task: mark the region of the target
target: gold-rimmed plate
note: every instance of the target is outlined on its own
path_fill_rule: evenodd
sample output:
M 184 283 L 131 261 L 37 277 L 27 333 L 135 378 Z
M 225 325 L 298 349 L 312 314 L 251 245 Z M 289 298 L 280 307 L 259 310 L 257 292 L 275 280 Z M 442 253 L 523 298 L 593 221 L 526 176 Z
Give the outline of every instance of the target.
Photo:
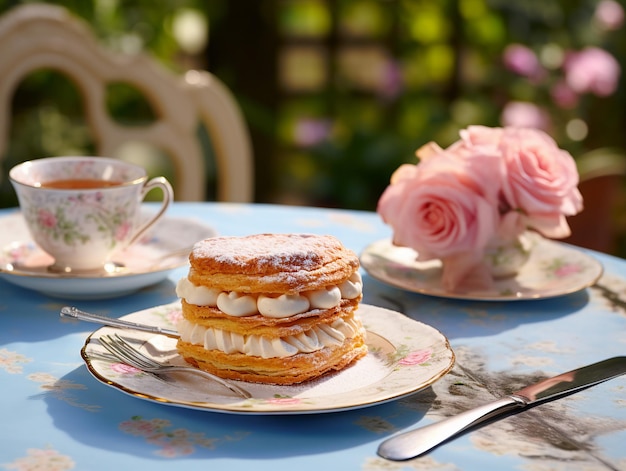
M 175 364 L 185 364 L 175 349 L 176 340 L 162 335 L 103 327 L 97 330 L 88 337 L 81 353 L 89 371 L 99 381 L 131 396 L 167 405 L 229 413 L 250 414 L 301 414 L 331 412 L 366 407 L 397 399 L 414 393 L 432 384 L 448 372 L 454 364 L 454 354 L 445 336 L 431 326 L 415 321 L 399 313 L 370 305 L 361 305 L 358 312 L 368 333 L 368 354 L 351 366 L 339 372 L 315 380 L 292 386 L 267 385 L 241 382 L 241 386 L 251 392 L 252 399 L 241 399 L 222 386 L 192 374 L 177 374 L 175 382 L 168 382 L 106 358 L 106 352 L 98 341 L 99 336 L 116 332 L 135 344 L 145 353 L 160 361 L 166 361 Z M 181 314 L 179 301 L 123 316 L 126 320 L 172 328 Z
M 409 291 L 433 296 L 458 299 L 486 301 L 512 301 L 542 299 L 574 293 L 592 285 L 599 279 L 603 272 L 602 264 L 582 249 L 535 235 L 530 259 L 519 271 L 516 276 L 495 280 L 493 286 L 478 290 L 468 290 L 448 291 L 441 284 L 442 265 L 438 259 L 424 262 L 416 260 L 417 254 L 413 249 L 393 245 L 390 239 L 379 240 L 366 247 L 360 256 L 361 265 L 369 275 L 389 285 Z

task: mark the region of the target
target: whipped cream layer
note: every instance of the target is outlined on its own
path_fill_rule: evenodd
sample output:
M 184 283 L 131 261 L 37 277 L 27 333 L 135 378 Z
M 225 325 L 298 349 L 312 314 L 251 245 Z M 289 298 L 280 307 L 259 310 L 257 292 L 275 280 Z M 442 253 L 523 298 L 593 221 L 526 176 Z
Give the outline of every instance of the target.
M 347 320 L 339 319 L 330 324 L 324 324 L 318 325 L 304 333 L 281 338 L 270 338 L 257 335 L 243 335 L 218 329 L 205 327 L 191 322 L 185 319 L 179 321 L 177 327 L 181 339 L 186 342 L 203 347 L 208 350 L 219 350 L 228 354 L 238 353 L 265 358 L 282 358 L 292 356 L 298 353 L 311 353 L 322 349 L 326 347 L 339 346 L 348 338 L 352 338 L 363 329 L 359 320 L 351 318 Z
M 194 285 L 187 277 L 180 279 L 176 288 L 177 295 L 188 303 L 199 306 L 216 307 L 226 314 L 237 317 L 251 316 L 257 314 L 273 318 L 287 318 L 314 309 L 329 309 L 340 304 L 341 299 L 354 299 L 360 296 L 362 292 L 362 280 L 359 272 L 354 272 L 349 279 L 337 286 L 330 286 L 323 289 L 286 295 L 253 294 L 221 291 L 203 286 Z

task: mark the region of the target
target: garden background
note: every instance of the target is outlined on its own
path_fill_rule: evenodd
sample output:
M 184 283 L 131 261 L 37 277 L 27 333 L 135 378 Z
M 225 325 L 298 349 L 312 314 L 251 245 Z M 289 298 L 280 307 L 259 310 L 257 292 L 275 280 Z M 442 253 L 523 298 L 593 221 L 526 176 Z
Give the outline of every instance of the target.
M 124 53 L 148 52 L 174 71 L 198 68 L 209 70 L 227 84 L 239 102 L 251 132 L 256 166 L 256 202 L 301 204 L 373 210 L 394 169 L 404 162 L 415 162 L 415 150 L 431 140 L 445 147 L 457 139 L 459 130 L 470 125 L 524 125 L 543 128 L 577 159 L 582 177 L 609 175 L 585 190 L 586 216 L 603 217 L 603 222 L 581 220 L 575 227 L 595 234 L 603 223 L 611 236 L 600 249 L 626 257 L 626 113 L 624 0 L 160 0 L 72 0 L 45 2 L 62 5 L 89 23 L 95 34 L 112 50 Z M 81 99 L 71 82 L 51 70 L 30 75 L 21 85 L 14 100 L 10 148 L 1 161 L 3 175 L 18 161 L 47 156 L 93 153 L 94 146 L 82 112 Z M 109 110 L 118 119 L 139 124 L 151 120 L 153 113 L 149 105 L 126 84 L 113 84 L 108 97 Z M 137 152 L 134 158 L 156 175 L 171 172 L 166 158 Z M 18 204 L 6 177 L 0 181 L 0 207 Z M 0 14 L 19 4 L 28 2 L 0 0 Z

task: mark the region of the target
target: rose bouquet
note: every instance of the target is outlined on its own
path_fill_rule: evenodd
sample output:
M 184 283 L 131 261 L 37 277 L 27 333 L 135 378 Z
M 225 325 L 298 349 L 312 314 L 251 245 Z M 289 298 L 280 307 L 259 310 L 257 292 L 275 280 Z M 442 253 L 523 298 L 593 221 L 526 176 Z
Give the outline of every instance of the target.
M 526 231 L 533 230 L 548 238 L 564 238 L 571 234 L 566 217 L 582 211 L 582 197 L 577 187 L 579 178 L 575 162 L 569 153 L 559 148 L 555 141 L 542 131 L 527 128 L 470 126 L 460 132 L 460 139 L 445 150 L 431 142 L 418 150 L 419 164 L 403 164 L 392 175 L 390 184 L 380 197 L 377 210 L 383 221 L 393 229 L 393 244 L 415 249 L 419 261 L 438 259 L 442 261 L 442 284 L 446 290 L 455 290 L 470 277 L 474 285 L 486 285 L 493 283 L 493 274 L 485 259 L 485 250 L 497 241 L 505 243 L 514 241 Z

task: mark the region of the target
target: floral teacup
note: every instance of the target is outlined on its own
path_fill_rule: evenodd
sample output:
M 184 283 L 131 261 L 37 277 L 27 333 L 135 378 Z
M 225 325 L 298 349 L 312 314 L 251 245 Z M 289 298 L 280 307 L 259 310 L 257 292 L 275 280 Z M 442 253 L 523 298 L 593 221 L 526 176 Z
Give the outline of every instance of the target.
M 10 180 L 16 191 L 22 212 L 34 241 L 56 260 L 49 270 L 57 272 L 67 272 L 102 269 L 114 253 L 132 244 L 163 215 L 173 198 L 173 188 L 163 176 L 149 179 L 144 168 L 120 160 L 100 157 L 51 157 L 22 163 L 12 168 L 9 174 Z M 140 206 L 147 193 L 156 188 L 161 188 L 163 195 L 161 206 L 158 212 L 146 221 L 140 221 Z

